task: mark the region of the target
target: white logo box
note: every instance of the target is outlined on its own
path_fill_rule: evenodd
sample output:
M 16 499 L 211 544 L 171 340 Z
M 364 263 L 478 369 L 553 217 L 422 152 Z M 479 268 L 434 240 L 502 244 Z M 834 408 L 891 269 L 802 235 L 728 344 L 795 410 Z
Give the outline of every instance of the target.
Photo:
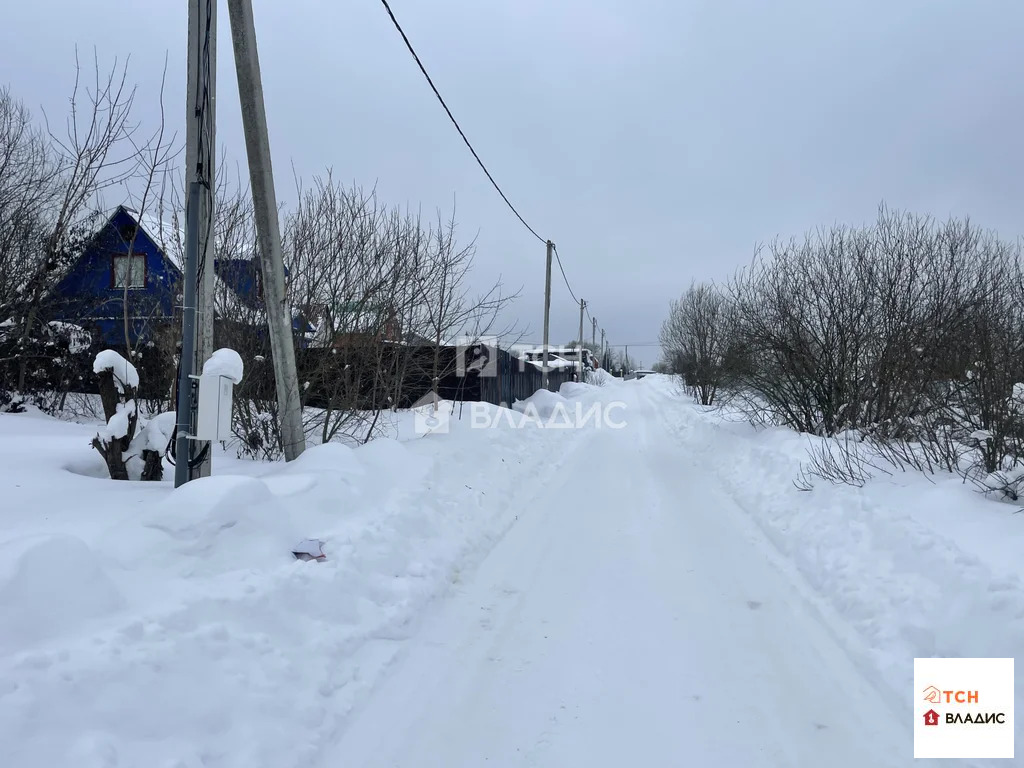
M 914 758 L 998 759 L 1014 757 L 1014 658 L 914 658 Z M 928 713 L 938 713 L 937 725 L 928 725 L 925 720 L 936 721 L 935 716 Z

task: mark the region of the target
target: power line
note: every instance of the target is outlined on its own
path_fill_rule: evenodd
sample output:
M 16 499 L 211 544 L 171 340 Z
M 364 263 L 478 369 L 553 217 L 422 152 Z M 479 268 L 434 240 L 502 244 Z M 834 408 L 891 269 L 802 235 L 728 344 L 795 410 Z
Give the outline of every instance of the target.
M 387 0 L 381 1 L 390 18 L 416 62 L 419 68 L 453 124 L 481 168 L 493 186 L 510 209 L 531 234 L 542 242 L 547 242 L 526 221 L 510 201 L 487 169 L 460 126 L 438 90 L 403 29 L 398 21 Z
M 557 247 L 558 246 L 554 246 L 553 249 L 559 268 L 570 294 L 576 303 L 580 305 L 580 301 L 573 292 L 566 275 L 565 271 L 561 262 Z
M 393 24 L 442 107 L 476 161 L 504 202 L 523 225 L 535 238 L 542 242 L 547 242 L 522 216 L 498 184 L 483 162 L 459 124 L 432 79 L 401 25 L 387 0 L 380 0 Z M 581 301 L 576 295 L 569 282 L 557 248 L 552 243 L 552 248 L 558 264 L 559 269 L 569 293 L 577 305 L 582 305 Z M 589 317 L 589 310 L 584 306 L 585 311 Z

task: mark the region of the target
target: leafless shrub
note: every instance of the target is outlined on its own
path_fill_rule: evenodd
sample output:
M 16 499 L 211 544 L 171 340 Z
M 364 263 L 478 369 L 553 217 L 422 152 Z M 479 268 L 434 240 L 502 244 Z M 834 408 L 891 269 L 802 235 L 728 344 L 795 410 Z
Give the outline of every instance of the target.
M 1011 499 L 1024 456 L 1024 288 L 1019 246 L 977 229 L 967 220 L 937 223 L 929 218 L 891 212 L 883 206 L 874 225 L 860 229 L 838 226 L 820 230 L 799 241 L 777 241 L 725 285 L 725 295 L 734 318 L 730 342 L 738 358 L 724 395 L 729 404 L 746 412 L 751 423 L 773 423 L 818 436 L 859 435 L 856 450 L 841 442 L 814 449 L 806 474 L 860 485 L 868 475 L 864 456 L 871 456 L 870 466 L 957 473 L 984 489 L 996 483 Z M 688 315 L 674 305 L 665 332 L 669 337 Z M 710 324 L 690 321 L 683 337 L 698 350 L 700 339 L 693 328 Z M 693 316 L 708 288 L 693 288 L 687 296 Z M 713 396 L 723 403 L 721 388 Z
M 665 357 L 671 361 L 673 372 L 677 373 L 698 402 L 704 405 L 713 405 L 721 389 L 729 383 L 729 378 L 738 361 L 734 330 L 735 318 L 729 299 L 715 286 L 693 284 L 680 299 L 671 303 L 670 313 L 661 330 L 660 341 Z
M 872 455 L 870 447 L 861 442 L 857 434 L 845 433 L 838 438 L 830 438 L 811 441 L 808 448 L 808 460 L 801 465 L 800 474 L 796 484 L 801 490 L 811 490 L 815 478 L 825 480 L 835 485 L 845 484 L 860 487 L 879 472 L 891 475 Z

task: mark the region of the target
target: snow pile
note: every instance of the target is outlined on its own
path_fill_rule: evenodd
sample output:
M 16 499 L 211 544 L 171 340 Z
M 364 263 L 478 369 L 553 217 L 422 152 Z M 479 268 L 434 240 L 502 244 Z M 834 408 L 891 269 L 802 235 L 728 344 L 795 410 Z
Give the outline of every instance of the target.
M 94 625 L 123 607 L 124 598 L 107 575 L 92 550 L 77 537 L 59 534 L 32 534 L 0 543 L 0 613 L 4 618 L 4 630 L 0 634 L 0 653 L 11 649 L 33 647 L 52 639 L 72 634 Z
M 554 414 L 563 412 L 568 404 L 568 400 L 562 394 L 540 389 L 531 396 L 523 400 L 516 400 L 511 407 L 517 412 L 543 419 L 550 419 Z
M 604 386 L 618 381 L 618 379 L 605 369 L 599 368 L 586 373 L 586 382 L 598 386 Z
M 119 391 L 123 392 L 125 387 L 138 390 L 139 384 L 139 374 L 134 365 L 128 361 L 116 351 L 107 349 L 98 353 L 94 361 L 93 370 L 97 375 L 106 370 L 111 370 Z
M 240 355 L 232 349 L 222 348 L 215 351 L 204 365 L 202 371 L 202 375 L 217 375 L 227 377 L 236 385 L 240 383 L 243 377 L 244 365 Z
M 302 538 L 300 530 L 294 527 L 287 509 L 262 481 L 254 478 L 227 475 L 202 478 L 186 484 L 140 515 L 130 530 L 119 528 L 107 532 L 100 545 L 121 567 L 131 570 L 146 570 L 157 564 L 186 578 L 204 574 L 211 575 L 289 564 L 291 546 Z

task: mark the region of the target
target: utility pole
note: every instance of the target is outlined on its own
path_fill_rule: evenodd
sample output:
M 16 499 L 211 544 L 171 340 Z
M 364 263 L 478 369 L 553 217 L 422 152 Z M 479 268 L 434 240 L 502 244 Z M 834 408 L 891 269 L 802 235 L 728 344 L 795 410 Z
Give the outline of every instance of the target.
M 179 386 L 179 403 L 193 410 L 188 414 L 179 414 L 179 423 L 190 423 L 194 418 L 195 398 L 181 399 L 181 393 L 192 394 L 192 374 L 199 371 L 213 352 L 214 244 L 213 232 L 215 173 L 216 0 L 188 0 L 188 46 L 187 69 L 185 179 L 186 203 L 186 253 L 193 244 L 197 249 L 190 267 L 186 256 L 185 285 L 194 276 L 194 295 L 183 302 L 183 333 L 191 337 L 182 341 L 182 370 L 184 387 Z M 212 459 L 208 444 L 189 441 L 183 454 L 176 452 L 178 466 L 189 467 L 192 453 L 205 453 L 205 458 L 197 467 L 188 470 L 188 480 L 208 476 L 212 473 Z M 190 328 L 184 317 L 189 308 L 195 313 Z M 186 347 L 192 351 L 185 360 Z M 191 187 L 198 184 L 197 194 Z
M 596 318 L 592 318 L 592 347 L 596 347 L 596 341 L 597 323 Z
M 177 393 L 176 417 L 175 472 L 175 488 L 179 487 L 193 479 L 190 464 L 193 440 L 189 439 L 194 425 L 193 368 L 196 342 L 197 288 L 198 254 L 199 248 L 198 213 L 201 185 L 193 180 L 187 187 L 185 260 L 183 267 L 184 280 L 182 309 L 183 315 L 183 329 Z
M 580 315 L 579 338 L 579 347 L 578 351 L 579 363 L 579 376 L 578 381 L 583 384 L 584 378 L 584 317 L 586 302 L 580 299 Z
M 545 292 L 544 311 L 542 364 L 543 370 L 542 379 L 544 390 L 549 388 L 549 376 L 548 372 L 549 362 L 549 329 L 551 294 L 551 275 L 554 244 L 549 239 L 546 243 L 546 273 Z
M 287 461 L 292 461 L 304 451 L 305 445 L 294 346 L 292 320 L 285 289 L 283 258 L 264 100 L 251 0 L 228 0 L 228 5 L 241 108 L 265 290 L 265 305 L 273 362 L 284 453 Z
M 607 369 L 608 365 L 606 353 L 605 338 L 605 331 L 602 327 L 601 332 L 601 345 L 600 349 L 601 359 L 601 366 Z

